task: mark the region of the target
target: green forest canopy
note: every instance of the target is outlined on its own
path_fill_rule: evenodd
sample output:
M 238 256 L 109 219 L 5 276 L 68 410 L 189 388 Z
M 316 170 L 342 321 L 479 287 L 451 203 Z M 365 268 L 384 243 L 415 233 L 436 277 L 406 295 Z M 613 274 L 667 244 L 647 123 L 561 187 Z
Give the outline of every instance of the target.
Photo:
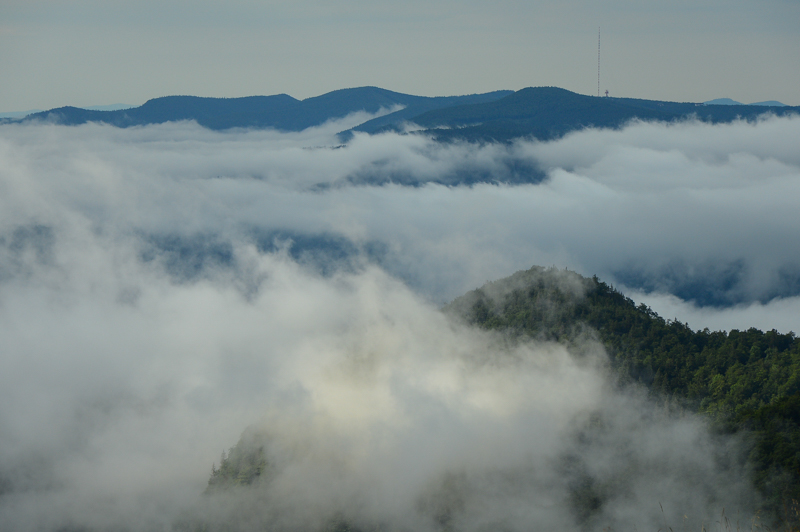
M 594 331 L 608 352 L 613 370 L 621 384 L 638 383 L 645 386 L 657 397 L 675 399 L 686 408 L 711 416 L 718 430 L 747 433 L 750 443 L 750 460 L 756 485 L 766 497 L 768 510 L 780 515 L 785 522 L 800 496 L 800 341 L 793 332 L 762 331 L 755 328 L 727 332 L 693 331 L 687 324 L 662 318 L 643 304 L 639 305 L 596 277 L 585 278 L 573 272 L 534 267 L 469 292 L 444 308 L 478 327 L 502 331 L 513 337 L 524 337 L 570 343 L 578 341 L 587 330 Z

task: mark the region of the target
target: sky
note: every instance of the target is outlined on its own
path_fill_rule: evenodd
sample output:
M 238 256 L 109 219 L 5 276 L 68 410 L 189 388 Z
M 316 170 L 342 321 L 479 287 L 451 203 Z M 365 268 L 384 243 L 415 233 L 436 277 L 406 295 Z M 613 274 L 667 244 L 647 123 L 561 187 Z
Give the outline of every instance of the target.
M 601 91 L 609 90 L 612 96 L 698 102 L 725 97 L 746 103 L 776 99 L 788 105 L 800 105 L 800 3 L 794 0 L 605 1 L 541 1 L 503 0 L 496 2 L 442 0 L 434 2 L 342 1 L 320 0 L 293 3 L 255 0 L 209 1 L 5 0 L 0 7 L 0 71 L 4 73 L 0 112 L 124 103 L 138 106 L 150 98 L 178 94 L 225 97 L 286 93 L 302 99 L 342 88 L 371 85 L 406 93 L 429 96 L 466 94 L 532 86 L 557 86 L 582 94 L 597 94 L 597 37 L 601 29 Z

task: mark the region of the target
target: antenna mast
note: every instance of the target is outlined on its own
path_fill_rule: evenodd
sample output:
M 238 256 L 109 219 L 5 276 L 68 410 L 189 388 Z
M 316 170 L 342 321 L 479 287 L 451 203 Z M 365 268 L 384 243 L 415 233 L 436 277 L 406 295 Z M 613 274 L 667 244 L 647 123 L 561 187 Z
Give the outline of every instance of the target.
M 598 27 L 598 71 L 597 94 L 598 98 L 600 95 L 600 27 Z

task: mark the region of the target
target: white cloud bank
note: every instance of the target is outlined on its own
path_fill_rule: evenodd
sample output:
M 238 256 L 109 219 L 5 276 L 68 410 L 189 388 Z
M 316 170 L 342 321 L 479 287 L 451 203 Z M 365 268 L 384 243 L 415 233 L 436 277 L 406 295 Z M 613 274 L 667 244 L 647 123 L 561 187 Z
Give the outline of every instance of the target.
M 799 259 L 796 205 L 800 159 L 790 140 L 800 133 L 798 119 L 772 119 L 754 124 L 637 124 L 617 132 L 586 131 L 553 143 L 503 146 L 440 146 L 414 136 L 357 137 L 344 149 L 308 148 L 332 143 L 337 124 L 293 135 L 259 132 L 212 133 L 189 123 L 120 130 L 103 125 L 0 127 L 0 510 L 3 530 L 53 530 L 63 527 L 161 529 L 197 511 L 212 524 L 232 510 L 197 501 L 219 452 L 233 444 L 243 428 L 255 423 L 273 438 L 278 477 L 234 508 L 252 522 L 307 526 L 337 511 L 363 526 L 434 527 L 440 506 L 457 507 L 451 518 L 459 528 L 564 529 L 576 526 L 569 496 L 594 478 L 595 488 L 612 486 L 596 525 L 662 527 L 661 502 L 671 527 L 685 514 L 698 521 L 750 498 L 740 470 L 723 459 L 736 443 L 715 441 L 697 419 L 660 413 L 634 393 L 620 394 L 607 384 L 600 355 L 581 360 L 552 345 L 502 346 L 495 338 L 448 323 L 432 305 L 533 263 L 564 266 L 613 279 L 621 271 L 665 289 L 733 268 L 733 285 L 711 288 L 749 303 L 790 281 Z M 477 171 L 500 177 L 540 166 L 550 177 L 540 184 L 452 186 L 424 182 Z M 351 184 L 363 176 L 420 176 L 421 186 Z M 293 259 L 287 237 L 301 243 L 303 235 L 323 235 L 313 254 Z M 351 243 L 342 262 L 330 262 L 333 236 Z M 760 307 L 767 315 L 794 307 L 796 299 L 782 299 Z M 665 270 L 675 279 L 659 286 Z M 720 321 L 726 312 L 705 311 Z
M 358 526 L 435 531 L 445 520 L 460 531 L 502 526 L 511 530 L 562 530 L 576 526 L 575 495 L 600 493 L 604 506 L 595 523 L 649 527 L 663 520 L 657 503 L 663 504 L 672 523 L 689 514 L 693 523 L 710 520 L 723 506 L 747 513 L 751 495 L 733 443 L 715 442 L 699 419 L 661 413 L 636 394 L 622 394 L 607 384 L 600 347 L 578 359 L 556 345 L 507 346 L 489 335 L 456 326 L 398 282 L 372 266 L 357 274 L 320 278 L 280 254 L 260 255 L 250 248 L 236 250 L 244 276 L 259 283 L 258 294 L 247 297 L 224 271 L 208 280 L 175 286 L 159 271 L 98 247 L 80 250 L 81 264 L 39 282 L 37 273 L 0 291 L 3 357 L 0 381 L 0 467 L 5 491 L 0 497 L 4 530 L 57 530 L 65 526 L 141 530 L 164 529 L 181 522 L 260 529 L 313 530 L 339 516 Z M 219 452 L 234 443 L 243 427 L 254 424 L 267 435 L 270 482 L 230 499 L 200 496 Z
M 726 307 L 800 295 L 800 231 L 794 201 L 800 186 L 800 159 L 794 143 L 800 133 L 800 118 L 772 119 L 757 122 L 714 125 L 691 122 L 672 124 L 634 124 L 620 131 L 583 131 L 551 143 L 520 143 L 510 146 L 438 145 L 418 136 L 357 136 L 345 149 L 319 147 L 337 143 L 332 134 L 348 124 L 334 123 L 294 135 L 262 132 L 212 133 L 188 123 L 122 130 L 92 124 L 77 128 L 41 127 L 4 127 L 0 147 L 6 191 L 3 216 L 9 227 L 41 223 L 67 234 L 64 217 L 102 228 L 107 235 L 150 234 L 185 238 L 214 235 L 221 243 L 261 238 L 262 249 L 271 235 L 344 238 L 354 250 L 364 246 L 381 255 L 381 264 L 435 301 L 444 302 L 481 283 L 536 264 L 565 266 L 640 291 L 672 294 L 702 306 Z M 506 182 L 517 185 L 477 184 L 470 187 L 449 186 L 464 181 Z

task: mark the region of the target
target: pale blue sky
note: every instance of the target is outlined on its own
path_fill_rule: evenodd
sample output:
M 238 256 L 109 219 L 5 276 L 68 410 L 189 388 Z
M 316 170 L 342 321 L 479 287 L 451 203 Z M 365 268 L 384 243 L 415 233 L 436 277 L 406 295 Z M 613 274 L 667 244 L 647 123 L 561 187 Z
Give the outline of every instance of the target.
M 773 99 L 800 106 L 800 3 L 796 0 L 717 0 L 636 2 L 629 0 L 555 2 L 518 0 L 405 2 L 316 0 L 303 2 L 180 0 L 4 0 L 0 8 L 0 71 L 3 77 L 0 111 L 119 103 L 140 104 L 150 98 L 176 93 L 223 97 L 283 93 L 302 98 L 341 88 L 368 85 L 421 95 L 449 95 L 550 84 L 588 95 L 597 92 L 597 28 L 602 27 L 601 90 L 609 89 L 611 95 L 681 101 L 702 101 L 726 96 L 745 103 Z

